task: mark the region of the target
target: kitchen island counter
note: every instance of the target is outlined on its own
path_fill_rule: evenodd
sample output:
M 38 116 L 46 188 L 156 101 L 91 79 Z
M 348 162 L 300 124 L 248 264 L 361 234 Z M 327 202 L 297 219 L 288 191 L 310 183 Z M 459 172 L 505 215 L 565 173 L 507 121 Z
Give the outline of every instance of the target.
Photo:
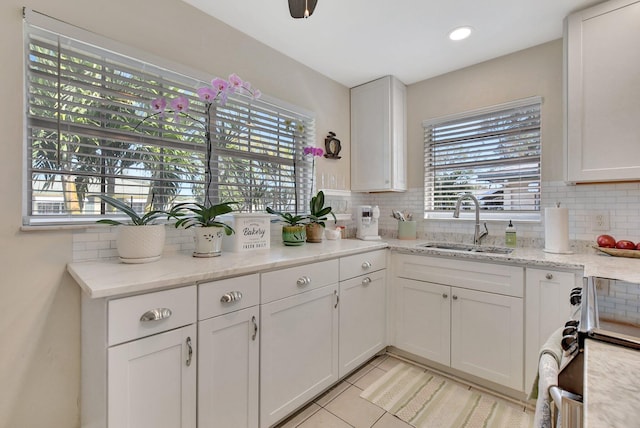
M 584 428 L 598 428 L 602 427 L 615 428 L 624 428 L 637 426 L 640 419 L 640 407 L 637 399 L 640 395 L 640 351 L 586 338 L 585 343 L 585 379 L 583 403 L 584 407 Z

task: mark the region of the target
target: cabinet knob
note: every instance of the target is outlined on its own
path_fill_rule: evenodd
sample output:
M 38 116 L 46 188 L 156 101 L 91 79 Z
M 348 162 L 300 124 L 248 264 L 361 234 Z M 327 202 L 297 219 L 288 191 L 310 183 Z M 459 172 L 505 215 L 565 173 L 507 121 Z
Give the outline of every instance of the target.
M 457 295 L 453 295 L 452 298 L 453 300 L 457 300 L 458 298 L 458 296 Z
M 548 272 L 545 276 L 546 279 L 549 280 L 553 279 L 553 274 L 549 273 Z
M 362 263 L 361 267 L 366 270 L 367 269 L 371 268 L 372 264 L 368 261 L 366 261 Z
M 444 299 L 448 298 L 448 294 L 447 293 L 443 293 L 442 296 Z
M 239 291 L 232 291 L 223 295 L 220 300 L 221 303 L 229 303 L 241 300 L 243 296 L 241 292 Z
M 371 278 L 367 277 L 366 277 L 362 279 L 362 285 L 366 286 L 370 284 L 372 282 Z
M 309 285 L 311 282 L 311 278 L 307 276 L 303 276 L 299 278 L 298 279 L 296 282 L 297 286 L 301 287 L 304 286 Z
M 172 315 L 172 311 L 168 308 L 155 308 L 144 313 L 140 318 L 140 322 L 150 322 L 157 321 L 168 318 Z

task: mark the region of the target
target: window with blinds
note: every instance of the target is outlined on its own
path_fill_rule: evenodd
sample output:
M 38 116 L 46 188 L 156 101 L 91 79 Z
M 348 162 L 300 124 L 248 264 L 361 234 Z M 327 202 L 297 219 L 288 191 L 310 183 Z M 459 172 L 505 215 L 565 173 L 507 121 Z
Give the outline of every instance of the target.
M 454 210 L 456 200 L 461 193 L 470 193 L 476 196 L 485 215 L 494 213 L 497 218 L 504 216 L 539 218 L 541 165 L 540 118 L 541 98 L 535 97 L 497 106 L 423 122 L 425 155 L 425 213 L 427 217 Z
M 64 35 L 25 24 L 27 121 L 26 137 L 28 166 L 25 224 L 52 222 L 63 223 L 92 221 L 103 216 L 116 217 L 94 194 L 107 194 L 123 200 L 142 213 L 145 209 L 168 209 L 175 203 L 193 201 L 212 203 L 238 201 L 240 212 L 262 212 L 268 205 L 279 211 L 303 211 L 308 205 L 311 183 L 311 159 L 302 155 L 302 148 L 315 140 L 314 119 L 312 115 L 264 96 L 257 100 L 234 93 L 224 105 L 213 105 L 207 117 L 206 107 L 196 94 L 197 88 L 210 84 Z M 188 97 L 190 105 L 187 115 L 164 114 L 152 117 L 151 100 L 160 97 L 174 98 L 180 94 Z M 210 131 L 209 145 L 205 136 Z

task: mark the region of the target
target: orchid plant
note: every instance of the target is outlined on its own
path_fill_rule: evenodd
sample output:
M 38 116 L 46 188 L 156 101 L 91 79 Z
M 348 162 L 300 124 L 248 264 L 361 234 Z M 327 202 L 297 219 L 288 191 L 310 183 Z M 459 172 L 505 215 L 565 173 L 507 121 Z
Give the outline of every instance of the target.
M 234 93 L 242 93 L 256 99 L 262 95 L 258 89 L 254 89 L 248 81 L 243 81 L 237 74 L 231 74 L 227 80 L 220 78 L 214 78 L 209 86 L 200 87 L 196 91 L 198 97 L 204 104 L 204 122 L 192 116 L 189 112 L 189 100 L 184 94 L 171 99 L 160 97 L 152 100 L 151 105 L 153 112 L 138 123 L 134 130 L 147 120 L 156 117 L 164 117 L 166 113 L 173 113 L 175 122 L 179 122 L 181 116 L 185 117 L 202 126 L 205 133 L 206 151 L 205 177 L 206 181 L 205 192 L 205 206 L 211 206 L 210 191 L 213 176 L 211 169 L 212 146 L 211 137 L 211 110 L 213 105 L 225 105 L 230 95 Z
M 321 148 L 309 146 L 303 147 L 303 155 L 312 157 L 312 162 L 311 185 L 311 196 L 313 196 L 314 185 L 315 171 L 315 157 L 322 157 L 325 151 Z

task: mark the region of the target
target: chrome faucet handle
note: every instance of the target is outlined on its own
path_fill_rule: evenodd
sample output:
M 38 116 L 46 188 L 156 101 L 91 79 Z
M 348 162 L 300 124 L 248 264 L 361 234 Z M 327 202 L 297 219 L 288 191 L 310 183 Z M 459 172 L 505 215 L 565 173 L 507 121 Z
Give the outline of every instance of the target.
M 489 233 L 486 222 L 484 222 L 483 225 L 485 230 L 479 235 L 478 240 L 480 241 L 488 235 Z

